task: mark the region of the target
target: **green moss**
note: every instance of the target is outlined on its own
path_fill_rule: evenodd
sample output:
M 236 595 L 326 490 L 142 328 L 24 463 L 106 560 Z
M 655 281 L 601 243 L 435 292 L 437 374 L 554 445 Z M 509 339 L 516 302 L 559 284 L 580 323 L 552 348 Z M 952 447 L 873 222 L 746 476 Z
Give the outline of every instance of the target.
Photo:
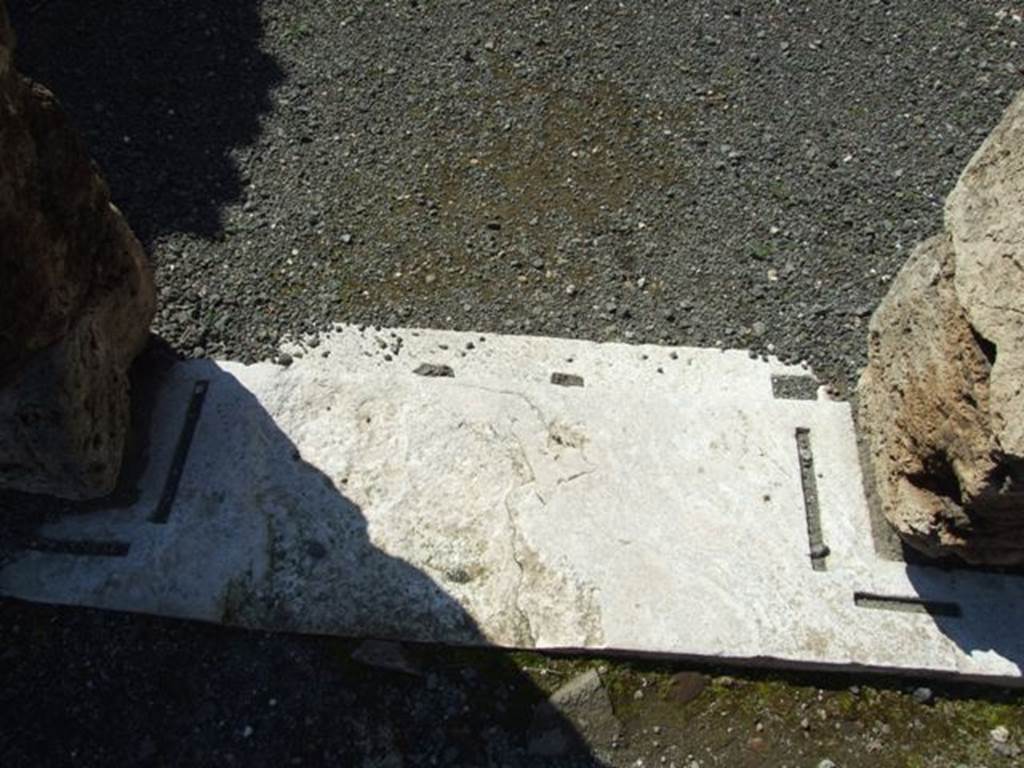
M 959 689 L 948 695 L 939 694 L 933 707 L 913 702 L 905 682 L 880 680 L 878 686 L 864 686 L 858 679 L 856 692 L 850 691 L 851 679 L 780 673 L 699 670 L 710 677 L 707 687 L 689 702 L 677 698 L 674 675 L 693 668 L 679 664 L 587 656 L 552 655 L 533 652 L 423 647 L 419 649 L 425 668 L 442 670 L 471 666 L 496 685 L 507 685 L 510 706 L 526 727 L 537 703 L 573 677 L 591 668 L 599 671 L 627 741 L 650 745 L 653 728 L 664 743 L 677 743 L 693 754 L 709 749 L 728 765 L 816 764 L 826 756 L 845 768 L 952 768 L 958 764 L 999 766 L 1007 763 L 991 753 L 989 731 L 1003 724 L 1018 738 L 1024 731 L 1024 699 L 1021 695 Z M 331 641 L 340 664 L 350 665 L 351 641 Z M 753 752 L 755 742 L 763 752 Z

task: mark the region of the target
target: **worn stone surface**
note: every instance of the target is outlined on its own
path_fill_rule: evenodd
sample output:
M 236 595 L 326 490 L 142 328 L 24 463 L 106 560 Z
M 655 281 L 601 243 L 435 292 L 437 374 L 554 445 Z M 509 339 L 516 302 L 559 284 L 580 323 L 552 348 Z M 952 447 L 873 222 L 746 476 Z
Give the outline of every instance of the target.
M 955 553 L 970 561 L 1011 562 L 1021 550 L 1012 525 L 1000 525 L 1001 518 L 985 508 L 976 509 L 971 502 L 986 495 L 1000 466 L 1000 445 L 990 426 L 990 364 L 958 300 L 954 285 L 954 253 L 950 238 L 942 234 L 920 245 L 900 272 L 870 323 L 869 362 L 859 385 L 860 424 L 864 426 L 883 513 L 905 539 L 924 551 L 936 555 Z
M 932 556 L 955 555 L 977 564 L 1010 565 L 1024 563 L 1024 96 L 1017 99 L 967 167 L 946 205 L 946 232 L 918 246 L 870 321 L 869 362 L 859 385 L 860 419 L 869 446 L 881 510 L 907 543 Z
M 946 204 L 946 225 L 953 238 L 955 254 L 955 283 L 957 295 L 976 333 L 993 346 L 989 407 L 993 433 L 1003 453 L 1019 461 L 1024 460 L 1024 96 L 1023 92 L 1009 108 L 1001 122 L 971 160 Z M 1017 509 L 1024 527 L 1024 497 L 1017 496 Z M 1019 543 L 1024 551 L 1023 533 Z M 1017 483 L 1021 480 L 1018 465 Z
M 0 572 L 0 592 L 22 598 L 164 614 L 269 629 L 517 648 L 586 649 L 833 668 L 926 672 L 1018 683 L 1024 656 L 1024 616 L 1007 615 L 1006 604 L 1024 600 L 1024 580 L 987 574 L 950 572 L 879 559 L 874 552 L 849 406 L 841 401 L 776 399 L 771 377 L 806 372 L 736 352 L 427 331 L 344 329 L 305 352 L 293 347 L 291 365 L 191 362 L 174 366 L 153 406 L 153 438 L 137 499 L 130 506 L 62 518 L 37 532 L 43 544 L 18 552 Z M 200 379 L 210 384 L 167 522 L 154 521 L 193 388 Z M 826 569 L 813 570 L 796 429 L 809 434 Z M 59 542 L 122 542 L 123 557 L 61 553 Z M 423 377 L 414 372 L 422 364 L 449 365 L 454 377 Z M 579 375 L 586 386 L 564 387 L 550 383 L 553 371 Z M 933 602 L 946 606 L 951 615 L 927 613 Z
M 79 499 L 101 495 L 112 490 L 119 469 L 128 425 L 127 369 L 146 339 L 156 304 L 152 278 L 141 246 L 110 201 L 109 192 L 54 97 L 47 89 L 20 76 L 10 64 L 14 36 L 0 7 L 0 108 L 5 114 L 0 126 L 0 486 Z

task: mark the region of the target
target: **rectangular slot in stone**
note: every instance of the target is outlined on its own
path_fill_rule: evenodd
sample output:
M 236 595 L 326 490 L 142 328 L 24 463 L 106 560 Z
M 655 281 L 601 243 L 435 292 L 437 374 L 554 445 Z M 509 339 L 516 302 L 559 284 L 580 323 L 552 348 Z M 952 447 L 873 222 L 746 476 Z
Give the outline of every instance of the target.
M 450 366 L 442 364 L 422 363 L 412 372 L 418 375 L 428 377 L 434 377 L 451 378 L 455 375 L 453 370 Z
M 813 453 L 810 438 L 810 429 L 798 427 L 795 434 L 800 472 L 811 564 L 814 570 L 823 571 L 827 569 L 828 548 L 824 541 L 821 525 L 820 507 L 815 473 Z
M 806 400 L 816 400 L 819 383 L 813 376 L 774 375 L 771 380 L 773 392 L 773 396 L 777 399 Z
M 167 522 L 177 491 L 203 405 L 209 384 L 207 380 L 197 380 L 194 385 L 188 408 L 172 461 L 158 505 L 150 519 L 152 523 L 163 524 Z
M 875 595 L 863 592 L 854 592 L 854 602 L 857 607 L 863 608 L 911 613 L 926 614 L 933 616 L 960 618 L 962 614 L 958 604 L 950 602 L 927 600 L 915 597 L 902 597 Z
M 584 380 L 582 376 L 560 372 L 553 372 L 550 379 L 551 383 L 559 386 L 572 387 L 584 387 Z
M 23 548 L 30 551 L 54 554 L 103 557 L 123 557 L 127 555 L 130 549 L 130 543 L 122 541 L 80 541 L 51 539 L 45 538 L 33 538 L 23 544 Z

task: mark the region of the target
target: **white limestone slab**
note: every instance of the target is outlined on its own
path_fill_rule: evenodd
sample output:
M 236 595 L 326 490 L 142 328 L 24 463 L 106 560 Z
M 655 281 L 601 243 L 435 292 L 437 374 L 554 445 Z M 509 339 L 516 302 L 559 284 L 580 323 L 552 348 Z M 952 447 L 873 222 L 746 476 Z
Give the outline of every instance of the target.
M 42 529 L 47 551 L 26 550 L 0 570 L 0 593 L 25 599 L 144 612 L 273 629 L 505 647 L 612 651 L 817 667 L 930 673 L 1019 685 L 1024 657 L 1024 578 L 916 567 L 875 557 L 849 407 L 826 399 L 786 400 L 773 397 L 772 377 L 808 373 L 736 352 L 416 330 L 372 331 L 346 327 L 290 365 L 189 362 L 174 367 L 156 397 L 149 463 L 132 506 L 66 517 Z M 795 435 L 798 428 L 809 430 L 823 539 L 831 551 L 822 570 L 812 569 L 804 493 Z M 208 387 L 166 523 L 154 521 L 193 391 L 200 380 Z M 54 542 L 122 542 L 128 553 L 113 557 L 54 551 Z M 426 377 L 413 372 L 422 363 L 451 366 L 454 377 Z M 582 376 L 583 387 L 552 384 L 555 372 Z

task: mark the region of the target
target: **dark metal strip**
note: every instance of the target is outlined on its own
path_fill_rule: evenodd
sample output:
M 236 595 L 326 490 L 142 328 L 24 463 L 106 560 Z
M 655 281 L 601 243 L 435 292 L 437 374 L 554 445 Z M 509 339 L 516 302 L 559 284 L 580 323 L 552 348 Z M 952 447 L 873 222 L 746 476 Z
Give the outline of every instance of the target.
M 806 428 L 797 428 L 795 434 L 802 486 L 809 544 L 809 554 L 813 570 L 821 571 L 827 570 L 827 558 L 830 551 L 824 541 L 821 526 L 819 499 L 817 489 L 813 455 L 810 438 L 810 430 Z
M 184 422 L 160 500 L 149 522 L 162 524 L 167 523 L 178 488 L 198 421 L 209 385 L 209 380 L 200 380 L 195 383 Z
M 39 537 L 33 537 L 23 542 L 23 549 L 55 554 L 114 557 L 122 557 L 128 554 L 130 547 L 129 542 L 111 540 L 107 541 L 61 540 Z
M 962 614 L 960 607 L 957 603 L 942 601 L 935 601 L 913 597 L 906 597 L 886 596 L 863 592 L 854 592 L 854 602 L 857 607 L 913 613 L 917 613 L 943 617 L 960 618 Z

